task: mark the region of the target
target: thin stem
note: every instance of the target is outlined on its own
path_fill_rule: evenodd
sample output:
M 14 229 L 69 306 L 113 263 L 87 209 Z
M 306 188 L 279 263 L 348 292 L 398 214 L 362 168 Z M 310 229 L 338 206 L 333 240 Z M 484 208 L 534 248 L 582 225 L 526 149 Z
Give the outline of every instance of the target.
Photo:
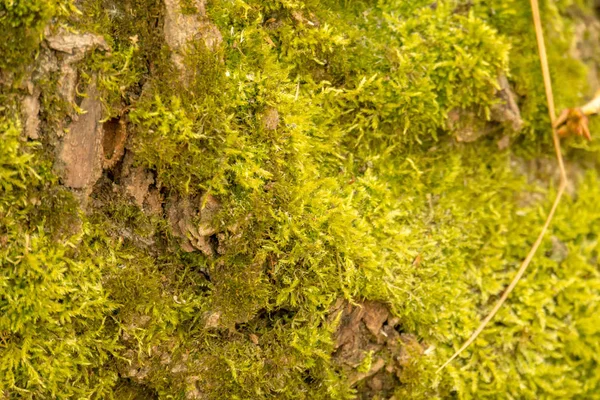
M 539 55 L 542 71 L 549 115 L 553 128 L 556 120 L 555 106 L 551 80 L 548 63 L 546 50 L 539 8 L 538 0 L 531 0 L 531 6 L 538 47 Z M 554 127 L 552 131 L 555 150 L 561 176 L 561 181 L 565 183 L 567 182 L 567 177 L 562 155 L 560 141 L 559 137 Z
M 540 60 L 549 114 L 552 126 L 552 133 L 556 156 L 560 170 L 560 182 L 557 194 L 553 204 L 540 233 L 525 259 L 522 263 L 513 279 L 501 297 L 496 303 L 492 310 L 469 338 L 437 371 L 438 373 L 448 365 L 466 349 L 470 346 L 498 312 L 522 277 L 537 251 L 551 223 L 557 208 L 561 200 L 568 181 L 564 165 L 559 137 L 554 127 L 554 123 L 556 119 L 555 107 L 546 51 L 539 9 L 539 5 L 537 0 L 531 0 L 531 5 L 537 41 Z
M 566 185 L 561 183 L 554 202 L 549 214 L 540 233 L 525 259 L 521 265 L 515 276 L 501 297 L 496 303 L 493 309 L 469 338 L 458 351 L 457 351 L 436 371 L 439 372 L 449 364 L 467 348 L 468 348 L 484 329 L 500 309 L 508 297 L 522 277 L 537 251 L 550 224 L 564 192 Z

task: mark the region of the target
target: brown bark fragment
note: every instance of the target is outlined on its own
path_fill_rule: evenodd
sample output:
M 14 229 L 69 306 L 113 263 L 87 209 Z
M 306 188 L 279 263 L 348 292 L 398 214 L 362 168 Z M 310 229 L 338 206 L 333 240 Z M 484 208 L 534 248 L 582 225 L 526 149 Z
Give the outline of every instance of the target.
M 164 30 L 165 40 L 172 50 L 172 60 L 174 64 L 180 72 L 185 73 L 186 71 L 183 61 L 183 57 L 189 42 L 198 39 L 202 39 L 207 48 L 215 51 L 222 41 L 222 36 L 218 28 L 207 19 L 205 9 L 205 0 L 195 0 L 193 3 L 198 12 L 194 14 L 183 13 L 179 0 L 164 0 L 165 4 L 165 9 Z
M 39 98 L 40 94 L 40 90 L 37 88 L 33 90 L 33 93 L 26 96 L 25 97 L 22 102 L 22 109 L 24 116 L 24 131 L 27 138 L 35 140 L 39 138 L 39 129 L 40 121 L 39 117 L 40 107 Z
M 163 199 L 161 195 L 159 190 L 155 188 L 151 188 L 149 191 L 144 203 L 144 208 L 152 214 L 157 215 L 162 215 L 163 211 Z
M 58 52 L 65 53 L 59 67 L 61 74 L 59 80 L 59 91 L 63 98 L 69 102 L 74 102 L 76 94 L 76 87 L 78 75 L 76 68 L 72 66 L 83 59 L 86 53 L 95 48 L 105 50 L 109 50 L 109 46 L 102 36 L 96 35 L 89 33 L 80 34 L 68 33 L 63 31 L 57 35 L 47 37 L 46 40 L 49 48 Z
M 501 100 L 501 102 L 494 104 L 491 109 L 491 117 L 492 121 L 503 123 L 508 123 L 514 132 L 519 132 L 523 126 L 523 121 L 521 118 L 520 111 L 516 102 L 516 97 L 505 75 L 501 75 L 498 80 L 500 88 L 495 95 Z
M 331 310 L 329 321 L 335 321 L 339 316 L 340 320 L 338 328 L 334 335 L 335 349 L 333 360 L 348 373 L 350 384 L 356 386 L 358 390 L 358 398 L 371 399 L 375 394 L 379 398 L 386 399 L 393 395 L 394 389 L 400 384 L 405 369 L 415 357 L 422 355 L 424 347 L 413 334 L 399 333 L 396 328 L 401 321 L 397 318 L 393 317 L 384 303 L 373 301 L 366 301 L 355 305 L 343 300 L 338 300 Z M 365 371 L 359 368 L 368 356 L 372 357 L 369 370 Z
M 365 311 L 363 319 L 366 326 L 369 330 L 374 336 L 378 336 L 383 325 L 387 320 L 390 314 L 385 305 L 381 303 L 375 302 L 365 302 L 364 305 Z
M 280 119 L 279 114 L 276 108 L 272 107 L 268 107 L 263 114 L 262 120 L 263 126 L 265 130 L 269 130 L 271 131 L 277 129 Z
M 107 50 L 108 46 L 103 37 L 89 33 L 80 34 L 68 33 L 64 32 L 55 36 L 51 36 L 46 39 L 50 48 L 54 50 L 66 53 L 72 55 L 82 55 L 94 47 L 98 47 Z
M 207 256 L 212 257 L 216 255 L 216 251 L 209 238 L 217 232 L 215 217 L 220 209 L 220 204 L 216 198 L 208 193 L 203 196 L 180 198 L 176 196 L 170 199 L 167 214 L 168 218 L 173 234 L 180 239 L 181 248 L 185 251 L 190 252 L 199 250 Z
M 486 121 L 481 112 L 473 108 L 464 109 L 460 108 L 456 108 L 450 111 L 448 115 L 447 126 L 458 142 L 473 142 L 481 137 L 486 135 L 503 127 L 518 133 L 523 127 L 523 123 L 516 100 L 517 99 L 506 77 L 502 74 L 498 79 L 498 88 L 495 94 L 498 102 L 491 107 L 490 112 L 490 121 Z
M 84 189 L 91 188 L 101 175 L 103 155 L 102 146 L 102 128 L 99 122 L 102 116 L 101 104 L 95 86 L 91 85 L 88 89 L 87 97 L 83 101 L 81 105 L 84 114 L 78 116 L 68 127 L 67 132 L 60 145 L 58 155 L 59 164 L 58 171 L 66 187 L 77 189 Z
M 129 152 L 124 157 L 121 177 L 123 186 L 126 193 L 133 198 L 136 204 L 141 208 L 144 206 L 144 203 L 149 194 L 149 189 L 152 184 L 154 184 L 154 176 L 150 171 L 146 171 L 142 166 L 134 167 L 133 164 L 133 153 Z M 153 199 L 150 201 L 154 201 L 157 199 Z M 159 208 L 160 206 L 160 198 L 159 200 Z M 154 204 L 152 208 L 156 207 Z

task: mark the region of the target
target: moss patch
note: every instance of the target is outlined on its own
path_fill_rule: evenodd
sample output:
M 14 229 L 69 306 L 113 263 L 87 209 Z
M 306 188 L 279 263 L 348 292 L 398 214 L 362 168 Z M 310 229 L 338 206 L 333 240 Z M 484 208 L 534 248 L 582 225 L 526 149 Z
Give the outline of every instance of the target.
M 19 138 L 20 126 L 12 106 L 3 110 L 0 150 L 0 239 L 4 244 L 0 269 L 6 292 L 1 295 L 0 387 L 11 397 L 170 398 L 372 398 L 373 388 L 356 377 L 370 372 L 385 351 L 365 352 L 354 366 L 340 365 L 334 335 L 346 324 L 332 313 L 338 301 L 384 303 L 396 330 L 416 343 L 412 352 L 399 340 L 405 359 L 385 361 L 397 364 L 389 393 L 399 398 L 591 398 L 598 390 L 598 273 L 598 148 L 572 139 L 564 141 L 576 186 L 559 210 L 551 235 L 540 249 L 528 273 L 495 320 L 470 349 L 441 376 L 434 371 L 475 328 L 504 289 L 542 225 L 554 192 L 553 164 L 544 99 L 528 5 L 518 1 L 320 1 L 209 1 L 205 10 L 224 38 L 218 49 L 208 49 L 200 37 L 185 48 L 183 73 L 173 65 L 162 31 L 164 4 L 154 0 L 88 1 L 69 21 L 74 28 L 104 35 L 112 51 L 90 54 L 79 67 L 81 82 L 97 79 L 106 119 L 126 115 L 133 163 L 153 176 L 151 188 L 161 200 L 215 196 L 221 205 L 209 240 L 215 251 L 212 257 L 182 250 L 173 234 L 166 204 L 146 213 L 122 193 L 119 165 L 103 174 L 83 213 L 51 174 L 47 160 Z M 573 9 L 590 14 L 584 3 L 563 0 L 543 8 L 558 102 L 564 106 L 578 104 L 587 91 L 584 65 L 565 54 L 570 45 Z M 448 129 L 448 114 L 455 109 L 469 109 L 479 121 L 488 121 L 501 74 L 510 77 L 526 128 L 510 135 L 512 146 L 500 151 L 497 145 L 503 134 L 492 132 L 471 144 L 459 144 Z M 45 114 L 60 103 L 47 96 Z M 3 89 L 3 95 L 16 103 L 16 90 Z M 49 194 L 53 200 L 40 207 L 39 198 Z

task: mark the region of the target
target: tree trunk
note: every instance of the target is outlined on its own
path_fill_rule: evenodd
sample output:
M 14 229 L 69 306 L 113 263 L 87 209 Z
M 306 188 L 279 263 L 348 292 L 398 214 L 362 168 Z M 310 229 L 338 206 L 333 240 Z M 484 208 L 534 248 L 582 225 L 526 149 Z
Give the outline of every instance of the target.
M 302 0 L 14 0 L 0 3 L 0 234 L 0 398 L 249 399 L 593 398 L 599 393 L 600 281 L 598 266 L 600 218 L 599 146 L 575 134 L 562 140 L 570 182 L 552 226 L 530 268 L 498 315 L 469 349 L 442 373 L 435 371 L 468 338 L 505 289 L 541 229 L 559 182 L 529 2 L 513 0 L 384 1 Z M 593 3 L 548 0 L 542 10 L 557 105 L 561 108 L 581 106 L 599 88 L 600 28 Z M 590 117 L 592 137 L 598 124 Z

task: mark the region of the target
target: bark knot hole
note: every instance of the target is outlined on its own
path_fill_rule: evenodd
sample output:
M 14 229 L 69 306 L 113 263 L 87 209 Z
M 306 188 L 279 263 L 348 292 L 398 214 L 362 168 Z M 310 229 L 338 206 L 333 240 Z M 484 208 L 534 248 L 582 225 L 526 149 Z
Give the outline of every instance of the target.
M 109 169 L 115 166 L 122 157 L 124 153 L 125 144 L 127 135 L 126 134 L 126 127 L 124 118 L 118 117 L 110 119 L 103 123 L 103 146 L 104 160 L 103 165 L 105 169 Z

